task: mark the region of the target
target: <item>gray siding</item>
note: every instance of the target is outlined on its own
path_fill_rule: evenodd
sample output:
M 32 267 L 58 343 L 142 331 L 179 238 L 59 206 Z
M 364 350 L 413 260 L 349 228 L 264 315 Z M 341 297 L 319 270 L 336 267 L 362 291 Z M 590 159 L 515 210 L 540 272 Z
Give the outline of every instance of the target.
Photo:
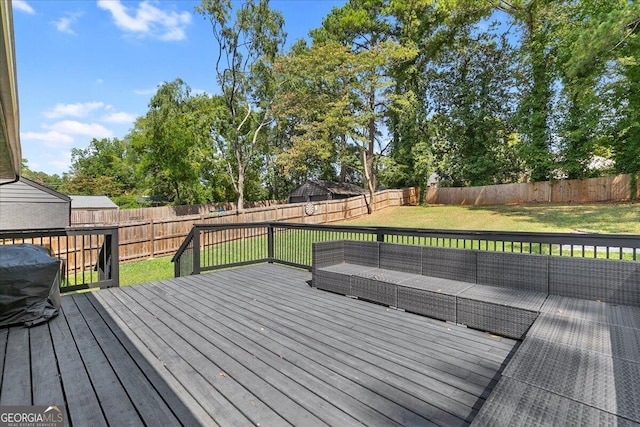
M 0 186 L 0 230 L 17 230 L 62 228 L 70 225 L 70 199 L 66 196 L 32 182 L 22 180 L 15 183 Z

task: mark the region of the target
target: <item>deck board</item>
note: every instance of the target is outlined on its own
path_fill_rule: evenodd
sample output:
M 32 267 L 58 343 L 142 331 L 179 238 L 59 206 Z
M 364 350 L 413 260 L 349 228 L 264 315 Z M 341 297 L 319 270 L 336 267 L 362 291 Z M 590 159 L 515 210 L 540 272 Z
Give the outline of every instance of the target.
M 336 388 L 343 391 L 349 396 L 355 398 L 387 415 L 391 419 L 406 425 L 410 424 L 425 423 L 425 419 L 418 417 L 413 413 L 395 402 L 372 392 L 373 387 L 368 388 L 364 386 L 369 384 L 361 385 L 352 379 L 353 370 L 341 366 L 336 360 L 317 351 L 313 351 L 306 347 L 301 347 L 298 342 L 283 335 L 276 335 L 270 330 L 261 331 L 260 335 L 255 333 L 256 324 L 249 326 L 240 315 L 231 326 L 229 321 L 222 322 L 218 321 L 210 326 L 217 328 L 224 329 L 235 342 L 238 336 L 249 337 L 264 350 L 259 349 L 260 353 L 264 355 L 266 349 L 278 358 L 289 362 L 308 373 L 304 376 L 312 375 L 332 385 Z M 203 314 L 209 311 L 206 305 L 191 300 L 177 292 L 171 295 L 181 303 L 191 304 L 193 308 Z M 207 322 L 211 322 L 211 317 L 207 317 Z M 229 320 L 234 316 L 230 313 Z M 264 357 L 270 357 L 267 352 Z
M 68 325 L 68 319 L 62 309 L 60 314 L 45 325 L 35 326 L 39 328 L 49 326 L 54 349 L 54 354 L 50 357 L 57 360 L 61 381 L 65 395 L 67 411 L 74 425 L 108 426 L 93 386 L 87 373 L 84 362 L 79 353 Z
M 213 426 L 217 425 L 213 419 L 196 399 L 190 395 L 180 382 L 148 348 L 149 343 L 143 343 L 123 320 L 113 312 L 99 303 L 95 297 L 99 294 L 94 293 L 84 297 L 93 307 L 113 333 L 135 363 L 173 411 L 177 418 L 185 425 L 202 425 Z M 206 398 L 201 400 L 206 403 Z
M 23 328 L 17 327 L 13 327 L 9 329 L 6 349 L 5 360 L 5 366 L 3 378 L 2 389 L 0 396 L 0 405 L 19 405 L 23 402 L 31 403 L 31 387 L 29 355 L 29 331 Z
M 88 375 L 109 425 L 122 425 L 139 420 L 136 410 L 109 361 L 91 332 L 84 318 L 77 308 L 74 298 L 62 298 L 62 306 L 80 356 L 84 362 Z M 60 363 L 65 364 L 73 361 L 61 359 Z
M 53 345 L 48 327 L 29 329 L 30 335 L 32 399 L 33 405 L 48 405 L 55 403 L 62 406 L 64 400 L 64 396 L 58 373 L 57 364 L 57 360 L 50 357 L 53 352 Z
M 103 292 L 96 296 L 106 305 L 109 305 L 114 312 L 128 325 L 134 330 L 140 340 L 145 343 L 157 358 L 162 361 L 163 365 L 177 376 L 190 393 L 196 400 L 209 403 L 205 407 L 212 418 L 220 425 L 245 425 L 250 421 L 212 384 L 208 381 L 205 375 L 212 372 L 219 373 L 220 369 L 212 363 L 208 363 L 196 354 L 189 351 L 182 355 L 174 350 L 170 341 L 174 336 L 166 334 L 164 330 L 156 329 L 141 320 L 135 313 L 140 310 L 135 306 L 129 307 L 118 298 Z M 231 392 L 223 388 L 223 391 Z
M 126 421 L 133 424 L 202 425 L 468 425 L 494 386 L 516 343 L 515 341 L 314 289 L 306 283 L 311 277 L 306 271 L 267 264 L 90 293 L 64 296 L 61 314 L 46 324 L 29 329 L 15 328 L 0 330 L 0 403 L 37 404 L 61 404 L 52 401 L 63 397 L 73 425 L 119 425 Z
M 300 311 L 295 315 L 291 315 L 281 306 L 274 308 L 259 301 L 246 300 L 240 300 L 239 309 L 244 311 L 243 316 L 249 316 L 262 323 L 264 328 L 286 333 L 295 331 L 294 339 L 307 346 L 332 349 L 334 358 L 342 361 L 355 369 L 368 373 L 386 381 L 395 387 L 433 404 L 442 411 L 442 416 L 453 415 L 459 417 L 466 418 L 477 401 L 478 397 L 413 369 L 407 368 L 385 357 L 386 353 L 383 349 L 342 336 L 344 328 L 333 328 L 329 325 L 318 325 L 317 319 L 309 318 L 305 319 L 306 311 Z M 225 305 L 234 303 L 232 299 L 217 295 L 224 301 Z M 216 288 L 210 287 L 203 291 L 213 293 Z
M 78 296 L 74 301 L 79 311 L 83 315 L 88 326 L 117 377 L 131 402 L 132 407 L 145 422 L 155 425 L 159 425 L 164 423 L 174 425 L 179 423 L 170 408 L 139 369 L 134 359 L 130 357 L 125 348 L 114 336 L 104 323 L 102 319 L 85 297 Z M 130 413 L 128 420 L 136 420 L 135 416 Z
M 220 332 L 235 344 L 252 351 L 252 356 L 268 364 L 315 393 L 322 399 L 331 400 L 343 411 L 370 425 L 393 425 L 393 422 L 406 425 L 409 421 L 426 423 L 426 420 L 421 418 L 388 400 L 373 396 L 361 388 L 355 387 L 342 377 L 323 367 L 318 359 L 323 357 L 317 353 L 313 359 L 306 358 L 286 347 L 277 343 L 273 338 L 268 336 L 270 331 L 258 331 L 243 325 L 231 316 L 211 316 L 209 306 L 190 300 L 176 292 L 170 296 L 178 302 L 189 304 L 195 311 L 194 318 L 199 319 L 209 328 Z M 386 416 L 385 411 L 377 412 L 372 408 L 384 408 L 390 410 L 390 416 Z M 369 398 L 368 406 L 361 400 Z M 300 346 L 294 341 L 293 348 Z M 331 359 L 325 358 L 324 363 Z M 155 298 L 152 293 L 149 298 Z
M 413 330 L 406 324 L 393 324 L 387 319 L 394 310 L 385 309 L 384 316 L 377 317 L 380 312 L 379 307 L 366 318 L 351 314 L 350 308 L 334 308 L 335 302 L 326 306 L 322 300 L 320 305 L 315 301 L 308 301 L 301 294 L 289 299 L 287 295 L 293 292 L 290 286 L 282 288 L 279 293 L 270 293 L 264 297 L 276 304 L 294 309 L 304 307 L 305 312 L 317 319 L 339 325 L 345 334 L 355 339 L 361 339 L 386 349 L 399 351 L 410 360 L 409 364 L 415 367 L 417 362 L 428 366 L 430 361 L 435 361 L 440 368 L 461 375 L 461 369 L 468 371 L 464 381 L 475 381 L 482 386 L 486 386 L 487 379 L 491 379 L 499 365 L 508 354 L 507 350 L 496 356 L 499 363 L 492 364 L 483 377 L 483 369 L 477 364 L 494 355 L 490 352 L 495 348 L 486 346 L 481 350 L 468 344 L 460 350 L 450 346 L 451 336 L 468 330 L 436 320 L 435 328 L 428 328 L 432 332 L 438 327 L 440 331 L 424 336 L 424 329 Z M 416 341 L 429 343 L 429 347 L 426 351 L 416 352 L 414 348 Z M 424 323 L 423 317 L 402 312 L 403 320 L 412 319 L 414 316 Z M 446 366 L 442 362 L 442 354 L 448 354 L 450 366 Z M 350 301 L 350 305 L 368 306 L 370 303 Z M 325 294 L 324 291 L 314 290 L 312 294 L 318 293 Z M 497 342 L 502 338 L 495 337 Z M 474 330 L 473 336 L 477 335 Z

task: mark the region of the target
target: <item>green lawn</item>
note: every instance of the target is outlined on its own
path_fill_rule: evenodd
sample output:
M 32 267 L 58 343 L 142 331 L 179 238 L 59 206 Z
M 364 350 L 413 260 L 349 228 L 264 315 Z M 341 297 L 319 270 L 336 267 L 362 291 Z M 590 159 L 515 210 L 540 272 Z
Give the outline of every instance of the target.
M 599 205 L 541 205 L 472 207 L 450 206 L 427 206 L 387 208 L 372 215 L 344 222 L 347 225 L 359 225 L 443 229 L 511 231 L 548 232 L 590 232 L 640 234 L 640 204 L 603 204 Z M 170 256 L 125 263 L 120 265 L 120 278 L 121 286 L 170 278 L 174 275 Z M 298 262 L 308 262 L 306 254 L 310 251 L 300 249 L 312 245 L 309 235 L 302 232 L 291 231 L 276 234 L 276 257 Z M 202 253 L 203 262 L 212 264 L 214 255 L 218 263 L 223 261 L 219 257 L 221 253 L 230 254 L 243 252 L 249 260 L 265 256 L 266 245 L 264 236 L 243 241 L 243 250 L 237 250 L 241 246 L 236 242 L 227 243 L 227 250 L 213 254 L 207 250 Z M 284 244 L 280 239 L 290 240 L 291 244 Z M 324 240 L 324 236 L 318 236 L 318 240 Z M 231 263 L 235 260 L 227 259 L 223 260 Z
M 399 227 L 442 229 L 544 232 L 585 232 L 627 234 L 640 234 L 640 204 L 627 204 L 561 205 L 490 206 L 425 206 L 388 208 L 365 217 L 344 222 L 348 225 L 381 225 Z
M 170 256 L 123 263 L 120 264 L 120 285 L 123 286 L 165 279 L 174 277 L 174 268 Z

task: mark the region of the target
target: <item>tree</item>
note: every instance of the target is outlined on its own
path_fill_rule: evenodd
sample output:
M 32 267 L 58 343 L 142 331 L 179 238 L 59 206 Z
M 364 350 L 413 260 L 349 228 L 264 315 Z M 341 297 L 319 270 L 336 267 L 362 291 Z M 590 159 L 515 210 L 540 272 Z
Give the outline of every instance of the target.
M 448 51 L 457 51 L 456 41 L 460 33 L 465 33 L 470 25 L 476 22 L 487 13 L 485 8 L 459 7 L 455 8 L 447 7 L 446 2 L 430 0 L 413 0 L 409 2 L 402 0 L 390 0 L 385 10 L 391 23 L 391 36 L 400 43 L 414 45 L 417 49 L 417 55 L 412 60 L 398 63 L 392 71 L 395 80 L 394 89 L 398 95 L 410 91 L 416 95 L 416 108 L 410 111 L 402 111 L 398 114 L 391 114 L 389 126 L 393 140 L 391 147 L 392 167 L 389 174 L 385 172 L 387 185 L 398 186 L 416 186 L 426 187 L 429 176 L 433 173 L 437 161 L 431 148 L 436 136 L 435 131 L 429 123 L 429 118 L 434 114 L 434 104 L 430 92 L 434 68 L 443 66 L 439 58 Z
M 43 185 L 44 185 L 55 190 L 61 191 L 64 182 L 64 178 L 56 174 L 50 175 L 44 172 L 31 170 L 28 164 L 28 160 L 23 157 L 21 165 L 21 176 Z
M 224 112 L 216 110 L 215 106 L 220 104 L 219 100 L 203 95 L 196 97 L 190 96 L 190 87 L 179 78 L 171 82 L 162 84 L 150 101 L 149 110 L 145 116 L 138 119 L 128 137 L 134 151 L 138 157 L 137 175 L 154 195 L 166 196 L 173 204 L 192 204 L 206 202 L 211 196 L 202 184 L 202 174 L 206 170 L 205 165 L 212 162 L 214 156 L 210 131 L 212 124 L 217 118 L 216 114 Z
M 69 175 L 64 189 L 71 194 L 119 196 L 133 191 L 136 184 L 134 160 L 130 158 L 131 154 L 126 140 L 115 138 L 94 139 L 93 139 L 87 148 L 72 148 L 71 155 L 72 160 Z
M 429 121 L 430 133 L 432 137 L 432 152 L 437 160 L 437 171 L 442 181 L 454 185 L 484 185 L 516 181 L 523 171 L 515 151 L 516 138 L 513 123 L 513 116 L 517 105 L 513 100 L 512 94 L 514 83 L 512 51 L 505 37 L 493 35 L 489 32 L 479 33 L 471 26 L 464 32 L 460 32 L 448 49 L 442 53 L 430 71 L 429 95 L 433 104 L 433 113 Z
M 242 211 L 244 206 L 246 178 L 248 169 L 255 158 L 259 141 L 272 122 L 271 105 L 276 97 L 277 89 L 274 85 L 271 66 L 272 62 L 285 41 L 285 34 L 283 30 L 284 20 L 280 13 L 270 9 L 268 0 L 246 0 L 238 10 L 232 20 L 232 4 L 230 0 L 202 0 L 202 4 L 195 9 L 210 21 L 218 51 L 216 66 L 217 81 L 220 87 L 226 113 L 216 124 L 214 134 L 216 145 L 226 162 L 229 175 L 237 195 L 238 210 Z
M 332 43 L 344 46 L 348 65 L 339 68 L 338 72 L 349 78 L 344 79 L 349 85 L 348 111 L 350 134 L 346 136 L 359 148 L 361 160 L 363 180 L 369 192 L 368 212 L 372 213 L 377 182 L 378 157 L 390 149 L 389 126 L 391 116 L 403 111 L 410 115 L 415 106 L 415 97 L 412 91 L 400 93 L 394 90 L 394 81 L 393 71 L 400 63 L 412 61 L 417 54 L 417 49 L 410 43 L 401 44 L 390 37 L 390 23 L 384 18 L 385 0 L 351 0 L 340 8 L 335 8 L 324 20 L 321 28 L 311 33 L 314 40 L 314 45 L 332 46 Z

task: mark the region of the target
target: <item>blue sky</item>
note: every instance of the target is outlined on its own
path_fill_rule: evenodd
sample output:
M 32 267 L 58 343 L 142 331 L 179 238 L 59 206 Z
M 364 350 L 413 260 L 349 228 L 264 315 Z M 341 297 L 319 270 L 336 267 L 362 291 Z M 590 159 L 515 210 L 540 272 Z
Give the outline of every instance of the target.
M 13 0 L 14 30 L 16 49 L 22 154 L 31 169 L 52 174 L 61 174 L 69 170 L 72 148 L 85 148 L 93 138 L 122 137 L 129 131 L 135 118 L 146 113 L 149 100 L 160 83 L 180 77 L 196 92 L 216 93 L 214 61 L 216 54 L 210 23 L 194 12 L 194 7 L 201 2 L 193 0 L 163 1 L 78 0 L 68 1 L 42 0 Z M 323 17 L 335 6 L 343 4 L 345 0 L 271 0 L 271 7 L 283 13 L 289 44 L 320 25 Z

